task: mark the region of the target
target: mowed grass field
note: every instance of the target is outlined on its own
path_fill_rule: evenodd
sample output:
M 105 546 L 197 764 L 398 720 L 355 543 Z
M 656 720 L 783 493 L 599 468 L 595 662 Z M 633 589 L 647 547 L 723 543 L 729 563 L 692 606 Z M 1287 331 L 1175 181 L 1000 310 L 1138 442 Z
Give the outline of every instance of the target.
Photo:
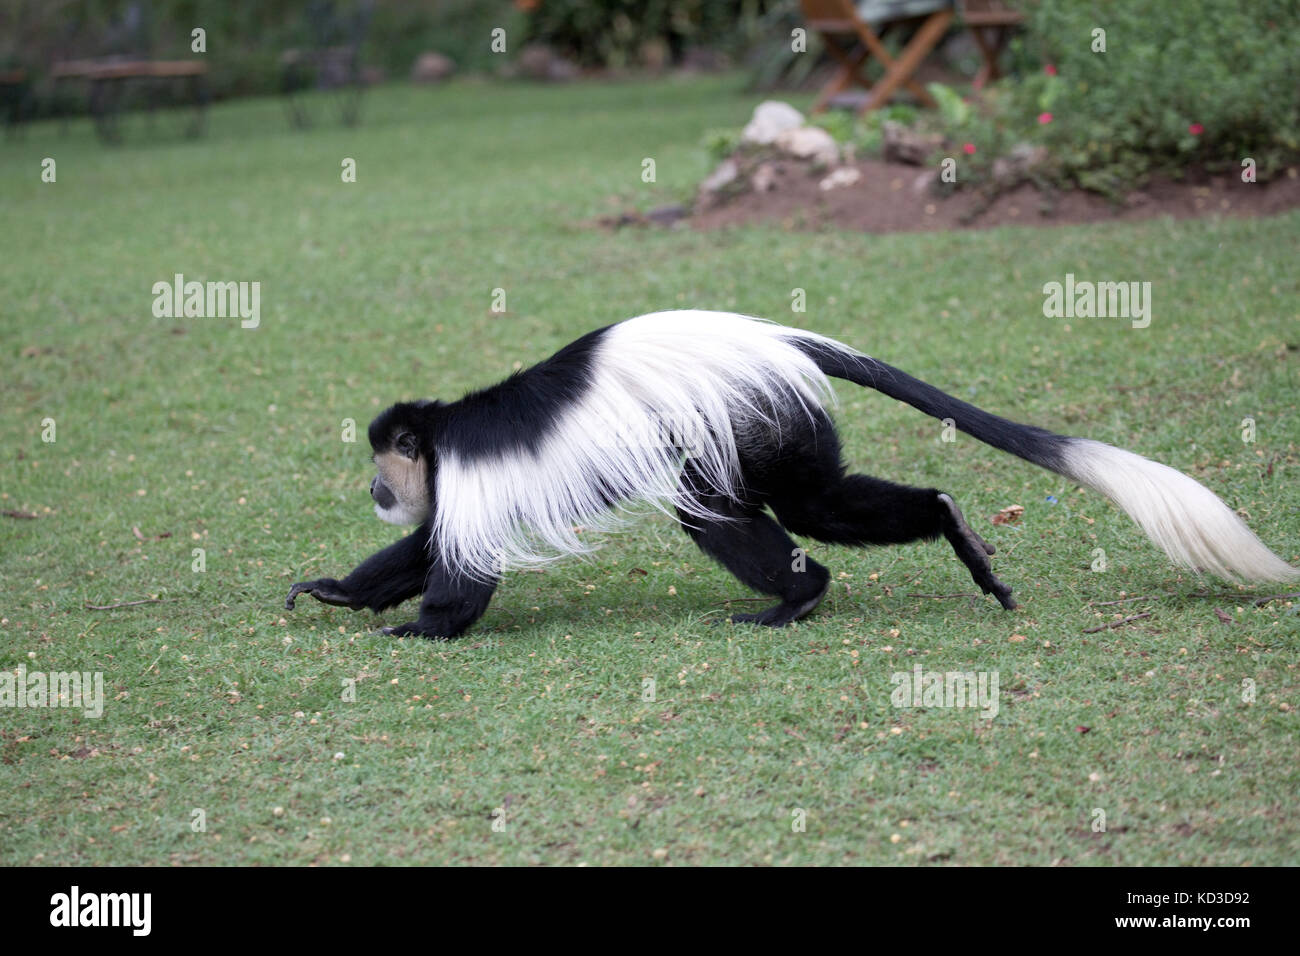
M 410 397 L 452 398 L 541 359 L 584 331 L 640 313 L 678 306 L 743 311 L 831 334 L 1000 415 L 1129 447 L 1188 472 L 1223 496 L 1281 556 L 1300 563 L 1300 217 L 879 236 L 754 228 L 725 233 L 590 229 L 595 216 L 682 199 L 709 169 L 699 141 L 708 128 L 742 125 L 756 101 L 718 78 L 545 88 L 459 83 L 432 90 L 379 89 L 367 99 L 363 126 L 292 132 L 274 100 L 218 106 L 202 141 L 128 124 L 126 146 L 103 148 L 85 123 L 38 126 L 0 146 L 1 508 L 38 517 L 0 516 L 0 663 L 6 671 L 103 673 L 104 714 L 0 706 L 0 862 L 7 864 L 1283 864 L 1297 861 L 1299 601 L 1254 602 L 1285 587 L 1240 587 L 1178 571 L 1101 497 L 965 437 L 945 443 L 939 422 L 842 382 L 837 416 L 854 470 L 949 491 L 999 552 L 993 566 L 1022 602 L 1014 613 L 980 597 L 945 543 L 857 551 L 806 543 L 834 577 L 817 614 L 784 632 L 726 624 L 726 612 L 759 606 L 664 517 L 645 518 L 590 560 L 508 575 L 481 623 L 459 641 L 394 640 L 371 632 L 414 618 L 414 604 L 377 617 L 302 600 L 294 613 L 281 606 L 291 581 L 342 574 L 402 533 L 373 517 L 365 424 L 386 404 Z M 1092 281 L 1151 281 L 1152 323 L 1043 317 L 1043 285 L 1070 274 Z M 260 327 L 243 330 L 237 318 L 154 318 L 152 285 L 179 273 L 188 279 L 261 282 Z M 999 711 L 891 705 L 892 675 L 923 670 L 998 674 Z M 994 526 L 989 518 L 1013 503 L 1026 509 L 1018 524 Z M 57 161 L 57 183 L 41 182 L 43 158 Z M 343 159 L 356 160 L 357 183 L 341 182 Z M 792 290 L 806 291 L 807 311 L 792 312 Z M 1126 616 L 1145 615 L 1127 626 L 1086 632 Z

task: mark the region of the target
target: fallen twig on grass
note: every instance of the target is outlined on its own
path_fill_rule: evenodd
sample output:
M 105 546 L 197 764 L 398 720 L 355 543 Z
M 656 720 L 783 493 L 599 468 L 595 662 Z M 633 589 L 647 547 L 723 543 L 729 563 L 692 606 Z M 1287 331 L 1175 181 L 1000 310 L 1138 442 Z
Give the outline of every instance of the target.
M 1253 602 L 1255 606 L 1261 606 L 1272 601 L 1284 599 L 1300 598 L 1300 591 L 1295 593 L 1277 594 L 1259 598 Z
M 1117 605 L 1151 598 L 1151 596 L 1143 595 L 1113 601 L 1097 602 L 1088 602 L 1088 606 L 1096 607 Z
M 1153 612 L 1144 612 L 1139 614 L 1130 616 L 1117 621 L 1110 622 L 1093 628 L 1084 629 L 1082 633 L 1088 634 L 1123 626 L 1129 623 L 1142 619 L 1152 617 Z
M 161 599 L 152 598 L 143 600 L 117 603 L 108 605 L 94 605 L 88 603 L 84 605 L 84 609 L 97 610 L 106 610 L 141 605 L 157 603 L 161 603 Z
M 907 593 L 903 596 L 919 598 L 946 599 L 951 598 L 979 598 L 981 595 L 971 592 L 960 592 L 962 593 L 944 594 L 933 594 Z

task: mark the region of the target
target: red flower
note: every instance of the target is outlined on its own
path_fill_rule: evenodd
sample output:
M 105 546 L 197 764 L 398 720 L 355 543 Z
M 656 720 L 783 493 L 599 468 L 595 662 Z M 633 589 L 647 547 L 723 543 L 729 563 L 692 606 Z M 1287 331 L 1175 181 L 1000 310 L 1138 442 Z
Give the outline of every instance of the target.
M 1204 126 L 1199 123 L 1192 123 L 1188 129 L 1189 133 L 1193 135 L 1201 135 L 1204 131 Z
M 1057 68 L 1052 64 L 1047 64 L 1044 68 L 1046 74 L 1050 76 L 1057 76 Z
M 1051 123 L 1053 119 L 1053 115 L 1049 112 L 1044 112 L 1039 114 L 1038 118 L 1037 118 L 1040 125 L 1045 125 Z
M 976 152 L 976 148 L 974 144 L 968 142 L 963 145 L 963 149 L 966 154 L 972 155 Z

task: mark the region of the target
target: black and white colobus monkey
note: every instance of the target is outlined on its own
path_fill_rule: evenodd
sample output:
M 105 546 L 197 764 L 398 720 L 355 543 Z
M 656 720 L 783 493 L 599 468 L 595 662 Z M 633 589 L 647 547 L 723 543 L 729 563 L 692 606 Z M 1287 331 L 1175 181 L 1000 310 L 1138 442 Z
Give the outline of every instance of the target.
M 754 590 L 777 597 L 779 603 L 757 614 L 734 615 L 732 619 L 780 627 L 814 610 L 828 587 L 829 571 L 811 559 L 796 560 L 791 533 L 843 545 L 895 544 L 944 536 L 981 589 L 1013 609 L 1012 591 L 992 574 L 989 558 L 995 550 L 969 527 L 951 496 L 932 488 L 909 487 L 845 470 L 835 429 L 824 407 L 832 399 L 827 376 L 845 379 L 899 399 L 987 443 L 1094 489 L 1118 504 L 1175 563 L 1194 569 L 1260 581 L 1300 578 L 1300 572 L 1272 553 L 1220 499 L 1193 479 L 1169 467 L 1103 443 L 1059 435 L 994 416 L 830 338 L 731 313 L 676 311 L 640 316 L 587 334 L 539 364 L 450 404 L 430 400 L 395 405 L 378 416 L 368 429 L 378 473 L 370 486 L 379 518 L 398 524 L 419 524 L 419 530 L 366 560 L 342 581 L 327 578 L 293 584 L 285 606 L 305 592 L 326 603 L 379 612 L 422 593 L 418 619 L 384 633 L 450 638 L 460 634 L 484 613 L 503 567 L 529 566 L 591 549 L 575 529 L 608 530 L 628 516 L 628 505 L 641 502 L 672 510 L 697 545 Z

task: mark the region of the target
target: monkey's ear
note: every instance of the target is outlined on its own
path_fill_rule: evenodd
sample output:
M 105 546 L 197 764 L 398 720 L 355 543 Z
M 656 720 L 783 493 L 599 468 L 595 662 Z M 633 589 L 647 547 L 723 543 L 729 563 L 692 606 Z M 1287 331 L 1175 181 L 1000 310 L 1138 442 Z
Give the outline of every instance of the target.
M 403 432 L 397 436 L 394 445 L 398 452 L 408 459 L 415 460 L 419 455 L 419 444 L 416 435 L 410 432 Z

